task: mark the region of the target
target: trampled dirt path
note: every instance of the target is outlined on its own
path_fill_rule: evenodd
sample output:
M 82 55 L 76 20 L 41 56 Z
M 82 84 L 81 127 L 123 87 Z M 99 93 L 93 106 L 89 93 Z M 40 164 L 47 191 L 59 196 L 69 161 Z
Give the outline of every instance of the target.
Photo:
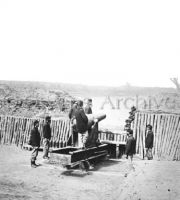
M 0 199 L 17 199 L 24 200 L 28 199 L 61 200 L 113 200 L 117 199 L 124 200 L 136 199 L 147 200 L 151 199 L 164 200 L 180 200 L 180 162 L 152 161 L 145 161 L 135 158 L 132 166 L 126 159 L 118 160 L 109 160 L 101 162 L 96 165 L 94 170 L 90 171 L 89 175 L 85 174 L 78 170 L 72 171 L 68 171 L 60 167 L 44 163 L 42 159 L 42 153 L 39 154 L 38 161 L 42 165 L 35 169 L 30 167 L 30 156 L 31 152 L 22 150 L 19 148 L 12 146 L 0 146 Z

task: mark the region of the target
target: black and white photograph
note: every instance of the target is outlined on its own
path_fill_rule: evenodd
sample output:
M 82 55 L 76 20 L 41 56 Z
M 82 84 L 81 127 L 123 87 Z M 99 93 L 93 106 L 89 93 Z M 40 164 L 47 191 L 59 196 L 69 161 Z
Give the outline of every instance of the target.
M 0 200 L 180 200 L 180 194 L 180 30 L 180 1 L 176 0 L 90 0 L 0 0 Z

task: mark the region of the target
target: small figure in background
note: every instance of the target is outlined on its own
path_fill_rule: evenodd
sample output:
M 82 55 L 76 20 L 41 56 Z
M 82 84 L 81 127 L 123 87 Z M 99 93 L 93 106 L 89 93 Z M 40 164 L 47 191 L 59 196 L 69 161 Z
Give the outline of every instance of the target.
M 73 120 L 75 117 L 75 113 L 77 109 L 77 101 L 73 101 L 73 104 L 70 110 L 68 115 L 69 117 L 69 119 Z
M 154 135 L 152 129 L 152 125 L 149 124 L 146 126 L 147 130 L 147 134 L 145 140 L 146 155 L 148 159 L 148 160 L 152 160 L 153 158 L 152 151 L 154 139 Z
M 126 144 L 125 155 L 126 153 L 126 156 L 127 160 L 129 156 L 132 163 L 133 157 L 133 156 L 136 152 L 136 141 L 133 136 L 133 130 L 129 129 L 128 131 L 127 129 L 128 136 Z
M 78 140 L 78 132 L 76 126 L 75 112 L 76 112 L 78 105 L 77 106 L 77 101 L 72 101 L 72 105 L 68 115 L 70 120 L 73 132 L 73 136 L 72 136 L 73 138 L 72 145 L 75 145 L 76 147 Z
M 43 150 L 44 156 L 43 154 L 43 159 L 47 159 L 49 158 L 48 155 L 50 145 L 51 135 L 51 128 L 50 126 L 51 122 L 51 118 L 50 116 L 46 116 L 45 121 L 45 125 L 43 127 L 43 143 L 44 147 Z
M 136 110 L 135 106 L 132 106 L 131 109 L 130 113 L 129 111 L 129 116 L 127 120 L 125 120 L 125 124 L 126 123 L 124 127 L 124 130 L 127 131 L 129 129 L 131 129 L 133 124 L 132 125 L 130 124 L 134 121 L 135 117 L 135 114 Z
M 131 110 L 129 113 L 130 115 L 129 114 L 129 119 L 132 123 L 133 122 L 135 118 L 135 114 L 136 110 L 135 106 L 133 106 L 132 105 Z
M 130 129 L 131 129 L 131 123 L 129 119 L 128 119 L 124 121 L 126 122 L 124 123 L 126 123 L 124 127 L 124 131 L 126 131 Z
M 84 108 L 85 114 L 92 114 L 92 99 L 87 99 L 83 102 L 85 103 L 85 107 Z
M 38 155 L 38 151 L 40 146 L 40 141 L 41 139 L 40 134 L 38 129 L 39 125 L 39 121 L 37 120 L 35 120 L 34 123 L 34 128 L 31 130 L 29 143 L 27 143 L 33 147 L 33 148 L 31 156 L 31 167 L 35 167 L 34 168 L 38 166 L 38 164 L 37 166 L 35 162 L 36 160 Z

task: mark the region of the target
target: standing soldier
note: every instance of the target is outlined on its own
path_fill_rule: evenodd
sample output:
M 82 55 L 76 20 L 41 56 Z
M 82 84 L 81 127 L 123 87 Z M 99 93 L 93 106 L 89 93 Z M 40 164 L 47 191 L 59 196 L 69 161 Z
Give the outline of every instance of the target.
M 88 119 L 84 111 L 83 106 L 83 101 L 79 100 L 78 103 L 78 107 L 75 113 L 76 123 L 78 134 L 78 138 L 79 148 L 80 146 L 83 150 L 84 149 L 86 148 L 86 144 L 88 137 Z M 87 171 L 88 169 L 92 169 L 92 167 L 87 159 L 86 159 L 80 163 L 81 167 L 81 168 L 86 170 Z
M 72 131 L 73 129 L 72 138 L 72 145 L 75 145 L 76 147 L 78 140 L 78 133 L 76 128 L 76 124 L 75 113 L 77 109 L 78 105 L 77 107 L 77 101 L 73 101 L 72 103 L 74 104 L 72 105 L 68 115 L 71 123 Z
M 124 123 L 126 123 L 124 127 L 124 131 L 126 131 L 130 129 L 131 129 L 131 123 L 129 119 L 128 119 L 124 121 L 126 122 Z
M 41 139 L 40 134 L 38 130 L 39 125 L 39 121 L 37 120 L 35 120 L 34 123 L 34 127 L 31 131 L 29 143 L 29 146 L 30 144 L 33 148 L 31 156 L 31 167 L 35 167 L 34 168 L 38 166 L 35 162 L 38 155 L 38 151 L 40 146 L 40 141 Z
M 152 129 L 152 125 L 149 124 L 145 127 L 147 127 L 147 133 L 145 141 L 146 155 L 148 159 L 148 160 L 152 160 L 153 159 L 152 150 L 153 146 L 154 136 Z
M 70 120 L 73 120 L 75 117 L 75 113 L 77 109 L 77 101 L 74 101 L 71 109 L 70 110 L 68 115 Z
M 92 114 L 92 99 L 86 99 L 85 102 L 85 109 L 84 107 L 85 114 Z
M 49 158 L 48 155 L 50 144 L 51 134 L 51 130 L 50 126 L 51 122 L 51 118 L 50 116 L 46 116 L 45 121 L 45 125 L 43 127 L 43 143 L 44 147 L 43 152 L 44 152 L 43 159 L 47 159 Z
M 135 154 L 136 150 L 136 141 L 133 136 L 133 130 L 129 129 L 128 131 L 127 129 L 128 135 L 128 136 L 126 144 L 126 149 L 125 152 L 127 160 L 129 155 L 130 157 L 131 163 L 133 159 L 133 154 Z
M 88 132 L 88 119 L 86 115 L 85 114 L 83 107 L 83 101 L 79 100 L 78 103 L 78 107 L 75 113 L 76 123 L 76 125 L 78 133 L 78 142 L 80 147 L 85 148 L 86 140 L 87 142 Z

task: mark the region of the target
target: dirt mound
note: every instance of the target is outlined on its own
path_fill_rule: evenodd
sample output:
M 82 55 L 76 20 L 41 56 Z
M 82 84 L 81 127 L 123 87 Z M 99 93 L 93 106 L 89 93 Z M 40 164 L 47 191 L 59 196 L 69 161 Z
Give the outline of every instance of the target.
M 22 116 L 27 117 L 42 116 L 46 113 L 51 113 L 49 114 L 54 115 L 57 117 L 68 112 L 69 108 L 70 108 L 71 102 L 74 98 L 66 92 L 65 91 L 54 88 L 47 87 L 42 84 L 29 84 L 22 82 L 22 84 L 18 83 L 16 83 L 12 84 L 10 81 L 9 85 L 7 82 L 6 84 L 0 83 L 0 115 Z

